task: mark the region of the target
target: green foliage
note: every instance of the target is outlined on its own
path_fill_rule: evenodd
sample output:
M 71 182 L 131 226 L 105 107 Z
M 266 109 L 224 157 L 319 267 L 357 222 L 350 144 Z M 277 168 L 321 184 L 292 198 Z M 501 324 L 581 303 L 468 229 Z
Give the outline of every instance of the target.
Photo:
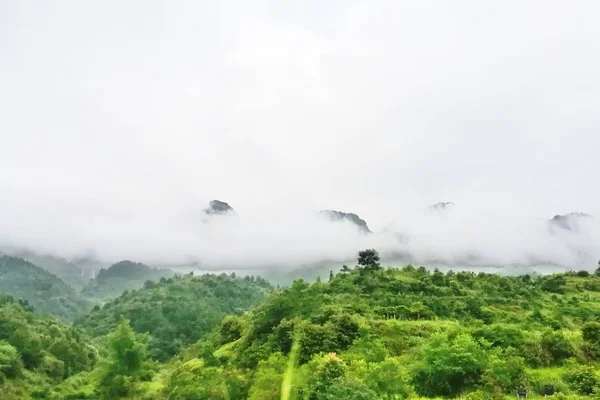
M 389 357 L 379 363 L 373 363 L 369 364 L 369 372 L 367 381 L 371 389 L 376 393 L 385 398 L 392 399 L 407 399 L 413 394 L 410 380 L 410 374 L 400 360 L 396 358 Z
M 50 387 L 73 375 L 90 370 L 94 367 L 97 357 L 96 349 L 90 344 L 90 338 L 80 329 L 65 325 L 54 317 L 36 314 L 16 301 L 10 296 L 0 294 L 0 398 L 26 399 L 31 395 L 37 398 L 50 396 Z
M 539 283 L 541 289 L 548 292 L 564 294 L 566 289 L 566 279 L 561 275 L 551 275 L 549 276 L 540 278 Z
M 218 329 L 222 344 L 232 342 L 238 340 L 242 336 L 244 328 L 242 320 L 236 316 L 226 316 L 221 322 Z
M 247 394 L 247 383 L 243 375 L 236 371 L 224 371 L 222 368 L 206 366 L 203 360 L 195 358 L 184 363 L 180 363 L 176 364 L 175 368 L 168 378 L 164 393 L 169 399 L 192 400 L 220 400 L 239 399 L 246 398 Z
M 61 279 L 76 290 L 80 291 L 90 279 L 90 269 L 81 267 L 78 265 L 66 259 L 49 255 L 42 255 L 31 253 L 25 253 L 20 257 L 34 264 L 55 275 Z
M 142 335 L 136 335 L 133 331 L 127 320 L 121 318 L 120 322 L 115 331 L 109 334 L 107 338 L 108 342 L 109 354 L 108 358 L 101 367 L 101 372 L 99 381 L 98 390 L 102 397 L 106 399 L 124 398 L 129 397 L 139 392 L 139 382 L 150 379 L 152 374 L 151 366 L 146 360 L 146 347 L 147 337 Z
M 376 268 L 380 266 L 380 258 L 379 254 L 376 250 L 372 249 L 369 249 L 358 252 L 358 265 L 365 267 L 372 268 Z
M 478 344 L 469 334 L 459 334 L 455 338 L 451 338 L 446 335 L 435 335 L 423 346 L 422 353 L 423 361 L 415 366 L 413 372 L 413 381 L 416 391 L 421 395 L 430 397 L 441 396 L 455 396 L 463 391 L 476 387 L 480 383 L 481 377 L 487 365 L 487 355 L 483 347 Z
M 13 379 L 21 376 L 23 372 L 23 363 L 21 357 L 20 357 L 16 348 L 5 341 L 0 341 L 0 383 L 2 383 L 7 379 Z
M 526 367 L 525 360 L 514 352 L 510 351 L 505 353 L 496 352 L 491 356 L 486 370 L 483 375 L 482 380 L 488 393 L 506 393 L 523 384 L 527 381 L 526 374 Z
M 89 338 L 79 329 L 66 326 L 51 317 L 39 316 L 25 310 L 18 304 L 5 297 L 5 303 L 0 306 L 0 340 L 5 341 L 16 348 L 26 368 L 32 370 L 41 367 L 48 370 L 48 376 L 68 376 L 77 372 L 87 370 L 93 366 L 96 358 L 94 349 L 88 344 Z M 62 371 L 62 375 L 56 371 Z
M 77 320 L 78 324 L 89 329 L 96 336 L 102 336 L 115 328 L 121 315 L 128 319 L 136 333 L 149 333 L 150 337 L 148 345 L 149 354 L 152 359 L 165 361 L 182 350 L 184 346 L 194 343 L 212 331 L 222 318 L 229 314 L 238 314 L 258 303 L 263 298 L 265 291 L 269 290 L 270 285 L 261 279 L 234 278 L 224 275 L 207 275 L 196 277 L 191 275 L 177 276 L 167 279 L 162 279 L 155 285 L 123 294 L 119 297 L 107 303 L 100 309 L 95 309 L 85 319 Z M 239 338 L 243 331 L 242 321 L 234 317 L 227 317 L 220 326 L 221 344 Z
M 564 371 L 563 369 L 554 367 L 554 368 L 531 370 L 527 372 L 527 377 L 533 392 L 541 396 L 552 395 L 558 393 L 564 393 L 569 392 L 569 386 L 565 381 L 563 375 Z
M 80 296 L 76 291 L 55 275 L 23 259 L 6 256 L 0 256 L 0 291 L 22 300 L 26 301 L 26 306 L 31 306 L 36 312 L 51 314 L 63 320 L 70 320 L 79 315 L 86 313 L 92 307 L 92 303 Z
M 249 390 L 249 395 L 248 399 L 253 400 L 278 400 L 282 398 L 281 391 L 282 384 L 287 362 L 286 358 L 280 353 L 274 353 L 266 360 L 260 361 L 257 367 L 252 384 Z M 289 375 L 291 380 L 293 374 L 294 366 L 292 365 Z M 287 385 L 287 390 L 291 390 L 291 383 Z M 289 395 L 286 396 L 289 400 Z
M 139 263 L 135 263 L 127 260 L 116 263 L 106 269 L 101 269 L 95 279 L 88 282 L 82 290 L 81 293 L 87 297 L 102 300 L 112 299 L 120 295 L 125 291 L 142 288 L 145 285 L 153 285 L 146 282 L 151 281 L 157 281 L 164 277 L 170 277 L 174 275 L 173 270 L 152 268 L 146 265 Z
M 548 395 L 556 399 L 579 399 L 597 395 L 600 381 L 597 372 L 600 350 L 600 277 L 579 272 L 537 277 L 513 277 L 482 273 L 431 271 L 423 267 L 381 268 L 377 253 L 367 250 L 359 255 L 359 265 L 310 284 L 300 279 L 287 287 L 274 289 L 261 278 L 221 275 L 181 276 L 141 281 L 139 289 L 129 290 L 79 319 L 74 326 L 65 326 L 54 318 L 33 314 L 28 304 L 0 295 L 0 398 L 89 399 L 129 398 L 140 400 L 192 399 L 311 400 L 445 398 L 506 400 L 514 397 L 517 386 L 527 386 L 530 398 Z M 131 268 L 101 273 L 111 279 L 133 277 L 146 268 L 132 263 Z
M 596 360 L 600 359 L 600 323 L 595 321 L 591 321 L 584 324 L 582 328 L 582 336 L 586 346 L 584 350 L 588 355 L 588 357 Z
M 572 390 L 581 395 L 590 395 L 594 393 L 596 388 L 600 382 L 596 369 L 590 365 L 579 365 L 575 363 L 570 363 L 563 376 L 564 379 Z
M 289 287 L 273 293 L 250 313 L 223 322 L 203 346 L 213 346 L 215 356 L 227 348 L 227 357 L 218 357 L 221 368 L 253 371 L 248 376 L 252 397 L 277 398 L 279 391 L 267 387 L 282 380 L 283 359 L 291 350 L 294 336 L 300 345 L 297 368 L 294 379 L 297 397 L 321 398 L 350 396 L 348 387 L 367 397 L 374 393 L 377 397 L 406 398 L 415 392 L 422 396 L 458 396 L 468 393 L 485 398 L 500 398 L 515 391 L 516 386 L 530 383 L 529 367 L 560 366 L 573 356 L 582 362 L 593 331 L 590 327 L 584 339 L 576 328 L 600 312 L 593 297 L 579 294 L 575 300 L 565 301 L 552 291 L 562 286 L 569 297 L 574 278 L 581 284 L 598 278 L 566 274 L 541 280 L 524 277 L 511 277 L 463 272 L 445 274 L 411 266 L 401 270 L 376 268 L 346 269 L 326 282 L 318 281 L 313 284 L 298 280 Z M 557 378 L 535 381 L 540 392 L 551 385 L 555 391 L 571 390 Z M 320 378 L 316 371 L 328 371 L 325 378 Z M 334 377 L 327 375 L 332 371 L 341 372 Z M 231 345 L 222 346 L 228 339 Z

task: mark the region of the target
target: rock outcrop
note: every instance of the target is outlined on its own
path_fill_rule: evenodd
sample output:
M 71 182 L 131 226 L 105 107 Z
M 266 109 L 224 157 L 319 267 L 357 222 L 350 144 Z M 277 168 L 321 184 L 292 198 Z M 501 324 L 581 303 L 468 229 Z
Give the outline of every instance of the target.
M 366 234 L 368 233 L 372 233 L 367 224 L 365 220 L 361 219 L 357 214 L 352 213 L 348 213 L 334 210 L 321 210 L 320 214 L 328 217 L 331 221 L 335 221 L 346 220 L 351 222 L 356 225 L 361 232 Z
M 573 231 L 578 231 L 580 226 L 581 222 L 588 219 L 593 218 L 591 215 L 585 213 L 579 212 L 570 213 L 561 215 L 555 215 L 549 222 L 552 228 L 556 227 L 564 230 Z
M 234 210 L 228 203 L 218 200 L 211 200 L 208 208 L 203 211 L 209 215 L 222 215 L 233 214 Z
M 431 205 L 430 208 L 431 209 L 438 211 L 444 211 L 449 209 L 456 205 L 452 202 L 438 202 L 438 203 Z

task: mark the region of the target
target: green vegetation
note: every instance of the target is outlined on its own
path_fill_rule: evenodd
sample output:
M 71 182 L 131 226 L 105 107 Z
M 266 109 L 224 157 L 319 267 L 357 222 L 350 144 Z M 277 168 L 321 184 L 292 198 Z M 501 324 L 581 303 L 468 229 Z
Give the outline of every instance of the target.
M 26 305 L 6 296 L 0 307 L 0 399 L 131 399 L 146 400 L 179 399 L 325 400 L 364 399 L 514 399 L 518 387 L 526 388 L 529 399 L 550 396 L 558 400 L 596 398 L 600 395 L 600 276 L 583 271 L 538 277 L 509 277 L 483 273 L 431 271 L 409 265 L 401 269 L 381 267 L 376 250 L 365 250 L 359 254 L 358 265 L 311 284 L 298 279 L 288 288 L 273 288 L 261 278 L 222 275 L 178 276 L 146 282 L 142 288 L 125 293 L 77 320 L 74 326 L 66 326 L 51 317 L 33 315 Z
M 95 365 L 97 358 L 97 351 L 83 330 L 65 325 L 54 317 L 34 314 L 28 305 L 18 301 L 7 295 L 0 295 L 0 399 L 20 399 L 27 398 L 27 392 L 38 398 L 46 398 L 54 385 L 78 373 L 91 370 Z
M 26 301 L 30 305 L 38 312 L 52 314 L 63 320 L 70 320 L 78 315 L 88 312 L 92 305 L 89 301 L 85 299 L 58 277 L 43 269 L 23 259 L 7 256 L 0 256 L 0 292 L 13 296 L 18 299 Z
M 189 275 L 161 278 L 159 282 L 147 281 L 142 289 L 124 293 L 119 297 L 107 303 L 102 307 L 95 307 L 89 315 L 76 322 L 87 328 L 95 336 L 105 335 L 116 327 L 121 316 L 127 317 L 136 333 L 150 333 L 148 348 L 150 356 L 154 359 L 165 361 L 180 351 L 185 346 L 193 343 L 207 334 L 228 314 L 236 315 L 257 304 L 264 296 L 265 291 L 270 288 L 269 284 L 260 278 L 248 277 L 244 279 L 237 279 L 233 276 L 221 275 L 205 275 L 196 277 Z M 224 319 L 222 332 L 227 341 L 236 339 L 242 334 L 234 323 L 228 323 L 229 319 Z
M 131 262 L 126 260 L 116 263 L 106 269 L 101 269 L 95 279 L 88 282 L 81 292 L 84 296 L 94 299 L 101 300 L 106 300 L 114 298 L 120 295 L 127 290 L 138 289 L 142 287 L 146 281 L 150 280 L 157 281 L 163 277 L 169 277 L 174 275 L 174 272 L 168 269 L 162 269 L 152 268 L 144 264 Z
M 300 280 L 288 288 L 273 293 L 249 313 L 237 318 L 235 324 L 244 333 L 238 338 L 224 334 L 233 323 L 231 319 L 223 320 L 210 337 L 194 345 L 177 357 L 180 363 L 201 362 L 203 370 L 216 367 L 221 374 L 235 376 L 246 385 L 240 398 L 259 399 L 297 398 L 320 399 L 356 399 L 447 398 L 498 399 L 514 396 L 518 386 L 525 385 L 531 397 L 553 394 L 574 397 L 595 394 L 600 382 L 596 369 L 600 344 L 600 324 L 591 321 L 600 318 L 600 279 L 584 273 L 569 273 L 533 279 L 529 276 L 512 277 L 464 272 L 443 273 L 410 266 L 400 269 L 383 269 L 375 250 L 360 252 L 358 266 L 353 269 L 346 268 L 326 282 L 306 283 Z M 294 338 L 297 342 L 297 363 L 289 374 Z M 200 378 L 185 391 L 193 394 L 193 388 L 206 383 Z M 165 375 L 173 372 L 166 366 Z
M 84 268 L 82 274 L 82 268 L 74 263 L 62 258 L 49 255 L 40 255 L 32 253 L 23 253 L 20 257 L 40 267 L 57 276 L 69 285 L 78 291 L 80 291 L 90 279 L 90 271 Z

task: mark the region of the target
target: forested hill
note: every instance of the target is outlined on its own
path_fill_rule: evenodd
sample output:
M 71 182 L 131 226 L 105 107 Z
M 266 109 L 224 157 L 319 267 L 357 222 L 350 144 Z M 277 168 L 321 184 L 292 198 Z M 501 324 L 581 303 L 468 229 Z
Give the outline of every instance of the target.
M 19 258 L 7 256 L 0 256 L 0 291 L 19 299 L 27 300 L 37 312 L 52 314 L 64 320 L 69 320 L 78 315 L 88 312 L 93 304 L 81 296 L 71 287 L 55 275 L 29 262 Z
M 249 314 L 225 320 L 210 339 L 187 350 L 171 372 L 171 378 L 165 383 L 166 391 L 173 390 L 182 396 L 205 387 L 214 376 L 222 376 L 217 381 L 229 388 L 226 394 L 222 389 L 220 399 L 236 392 L 239 398 L 260 399 L 280 399 L 282 383 L 288 371 L 295 398 L 324 399 L 382 399 L 456 397 L 472 399 L 498 399 L 514 397 L 516 388 L 523 385 L 532 397 L 558 392 L 571 393 L 572 399 L 590 395 L 600 387 L 597 365 L 600 355 L 600 313 L 600 277 L 585 272 L 555 275 L 533 279 L 528 276 L 509 277 L 487 274 L 430 272 L 424 268 L 386 269 L 379 267 L 376 256 L 366 254 L 357 268 L 346 268 L 326 282 L 307 283 L 297 280 L 290 288 L 274 293 Z M 197 378 L 187 382 L 185 370 L 199 365 Z M 293 353 L 298 365 L 291 371 L 288 362 Z
M 125 260 L 112 265 L 106 269 L 101 269 L 95 279 L 88 282 L 83 289 L 81 293 L 87 297 L 100 300 L 104 300 L 114 298 L 122 294 L 124 291 L 141 288 L 147 280 L 157 281 L 163 277 L 169 277 L 174 275 L 173 270 L 153 268 L 141 263 L 136 263 L 131 261 Z
M 25 305 L 20 304 L 13 297 L 0 293 L 0 398 L 4 400 L 18 400 L 31 398 L 48 399 L 64 399 L 62 395 L 56 393 L 53 387 L 62 380 L 82 372 L 91 370 L 96 364 L 99 352 L 90 342 L 90 338 L 80 329 L 64 325 L 52 316 L 35 314 Z
M 247 277 L 242 279 L 226 275 L 208 275 L 196 276 L 188 275 L 161 278 L 159 282 L 147 281 L 142 289 L 125 292 L 119 297 L 107 303 L 102 307 L 97 307 L 86 317 L 76 322 L 87 328 L 96 336 L 104 335 L 115 328 L 121 316 L 127 317 L 136 333 L 150 333 L 149 351 L 152 358 L 164 361 L 176 354 L 185 346 L 195 342 L 211 331 L 225 315 L 238 315 L 256 305 L 272 287 L 262 278 Z
M 421 267 L 385 268 L 380 265 L 377 251 L 367 250 L 359 253 L 358 265 L 311 284 L 298 280 L 288 288 L 274 288 L 261 278 L 222 275 L 178 276 L 146 282 L 143 288 L 126 292 L 67 327 L 50 317 L 34 315 L 12 300 L 0 303 L 0 399 L 28 399 L 243 400 L 342 400 L 423 399 L 505 400 L 515 397 L 517 389 L 527 392 L 529 400 L 549 396 L 559 400 L 597 399 L 600 387 L 600 270 L 594 274 L 584 271 L 537 277 L 512 277 L 481 273 L 430 271 Z
M 78 291 L 82 289 L 86 283 L 90 280 L 89 271 L 84 271 L 82 274 L 82 269 L 74 263 L 66 259 L 59 257 L 48 255 L 41 255 L 33 253 L 26 253 L 19 256 L 22 258 L 44 269 L 57 276 Z

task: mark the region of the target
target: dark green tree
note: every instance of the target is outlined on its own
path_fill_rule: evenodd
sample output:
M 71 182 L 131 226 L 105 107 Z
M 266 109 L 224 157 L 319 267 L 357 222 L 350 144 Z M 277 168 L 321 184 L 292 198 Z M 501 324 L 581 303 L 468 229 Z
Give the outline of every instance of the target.
M 123 398 L 130 397 L 136 393 L 137 389 L 137 385 L 140 381 L 149 379 L 151 375 L 151 370 L 146 360 L 146 347 L 147 337 L 144 335 L 136 335 L 128 322 L 122 316 L 120 322 L 115 331 L 108 335 L 109 358 L 103 368 L 102 375 L 99 382 L 99 391 L 102 397 L 108 399 Z
M 358 252 L 358 264 L 363 267 L 370 268 L 380 268 L 380 257 L 378 252 L 374 249 L 369 249 Z
M 10 379 L 18 377 L 22 375 L 23 369 L 23 363 L 20 357 L 16 348 L 5 341 L 0 341 L 0 383 L 3 383 L 5 379 Z

